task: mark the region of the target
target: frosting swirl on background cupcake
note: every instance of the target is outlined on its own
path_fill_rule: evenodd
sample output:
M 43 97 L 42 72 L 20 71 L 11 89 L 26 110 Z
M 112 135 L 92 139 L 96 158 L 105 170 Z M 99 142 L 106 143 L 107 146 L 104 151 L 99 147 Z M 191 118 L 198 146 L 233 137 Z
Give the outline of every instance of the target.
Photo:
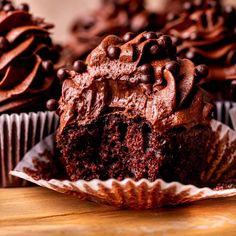
M 187 2 L 182 6 L 185 10 L 182 14 L 174 17 L 168 22 L 163 30 L 163 32 L 171 34 L 173 36 L 173 40 L 178 46 L 178 55 L 181 57 L 185 57 L 191 59 L 197 64 L 204 63 L 209 66 L 209 77 L 203 82 L 208 82 L 209 80 L 220 81 L 232 80 L 236 79 L 236 22 L 236 10 L 231 6 L 223 6 L 217 1 L 194 1 L 194 3 Z
M 56 62 L 58 55 L 51 41 L 49 30 L 53 25 L 45 23 L 43 19 L 33 17 L 29 12 L 29 8 L 27 4 L 21 4 L 16 9 L 10 1 L 1 1 L 0 12 L 0 95 L 0 113 L 7 113 L 29 111 L 36 111 L 45 110 L 46 106 L 46 101 L 57 94 L 59 95 L 59 91 L 54 91 L 58 88 L 53 88 L 57 83 L 53 63 Z
M 72 61 L 75 59 L 81 59 L 86 57 L 92 49 L 94 49 L 101 41 L 104 37 L 110 34 L 119 34 L 119 36 L 123 36 L 125 33 L 130 31 L 138 33 L 147 30 L 152 30 L 154 31 L 159 29 L 160 25 L 163 20 L 160 16 L 145 9 L 145 0 L 103 0 L 100 8 L 92 13 L 92 14 L 81 17 L 74 22 L 71 28 L 71 32 L 70 37 L 67 44 L 67 49 L 68 57 L 72 57 Z

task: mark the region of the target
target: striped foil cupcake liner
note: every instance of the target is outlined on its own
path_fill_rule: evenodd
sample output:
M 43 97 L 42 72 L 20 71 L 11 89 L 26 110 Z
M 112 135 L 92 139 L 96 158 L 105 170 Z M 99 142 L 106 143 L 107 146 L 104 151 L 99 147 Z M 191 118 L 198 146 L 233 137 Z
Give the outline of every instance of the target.
M 50 134 L 54 133 L 58 125 L 59 120 L 57 115 L 53 112 L 39 112 L 35 113 L 25 113 L 8 115 L 6 114 L 0 115 L 0 187 L 10 187 L 25 186 L 29 184 L 24 180 L 9 175 L 9 171 L 13 169 L 21 160 L 28 151 L 39 142 Z
M 224 189 L 220 187 L 216 189 L 205 188 L 201 188 L 191 185 L 185 185 L 178 182 L 172 182 L 168 183 L 160 179 L 153 182 L 143 179 L 139 181 L 135 181 L 131 179 L 125 179 L 121 181 L 111 179 L 104 181 L 96 179 L 89 181 L 79 180 L 75 182 L 67 180 L 45 176 L 42 170 L 48 169 L 51 172 L 53 172 L 53 162 L 55 154 L 55 150 L 54 135 L 50 135 L 27 153 L 24 158 L 10 174 L 32 182 L 38 185 L 66 194 L 76 196 L 81 199 L 107 204 L 120 208 L 139 209 L 151 209 L 165 206 L 176 205 L 211 198 L 227 197 L 236 195 L 236 188 Z M 202 178 L 208 180 L 211 178 L 217 181 L 225 180 L 229 177 L 235 177 L 236 151 L 235 147 L 236 139 L 236 132 L 232 130 L 227 126 L 218 121 L 212 120 L 211 124 L 212 128 L 215 133 L 216 140 L 212 143 L 212 147 L 208 157 L 209 165 L 202 174 Z M 44 168 L 40 168 L 39 163 L 43 164 Z

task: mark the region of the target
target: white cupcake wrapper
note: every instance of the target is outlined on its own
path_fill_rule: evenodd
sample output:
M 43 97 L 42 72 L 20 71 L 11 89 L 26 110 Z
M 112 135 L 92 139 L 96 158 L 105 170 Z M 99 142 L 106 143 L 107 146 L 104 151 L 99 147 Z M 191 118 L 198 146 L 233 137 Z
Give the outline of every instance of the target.
M 7 187 L 26 186 L 27 182 L 9 175 L 9 171 L 13 169 L 17 164 L 32 147 L 47 136 L 55 131 L 58 125 L 59 120 L 57 115 L 53 112 L 41 112 L 33 113 L 34 112 L 26 114 L 26 113 L 8 115 L 6 114 L 0 115 L 0 187 Z
M 235 108 L 236 108 L 236 102 L 224 101 L 226 102 L 219 101 L 215 103 L 216 107 L 216 111 L 214 115 L 214 118 L 219 121 L 227 125 L 235 130 L 236 130 L 236 113 L 231 114 L 231 110 Z
M 167 183 L 161 179 L 157 179 L 155 182 L 151 182 L 145 179 L 138 181 L 134 181 L 131 179 L 125 179 L 121 181 L 110 179 L 106 181 L 102 181 L 97 179 L 90 181 L 79 180 L 74 182 L 68 180 L 50 179 L 49 181 L 42 179 L 37 180 L 32 178 L 25 169 L 34 171 L 36 168 L 33 163 L 35 159 L 48 164 L 48 156 L 41 155 L 46 151 L 51 154 L 52 158 L 54 155 L 54 135 L 50 135 L 44 140 L 38 144 L 26 154 L 24 158 L 11 173 L 13 175 L 27 180 L 44 187 L 63 193 L 76 196 L 82 199 L 111 205 L 122 208 L 139 209 L 147 209 L 170 205 L 174 205 L 206 199 L 210 198 L 227 197 L 236 195 L 236 188 L 224 190 L 213 190 L 209 188 L 201 188 L 191 185 L 184 185 L 178 182 Z M 218 137 L 217 144 L 221 143 L 221 141 L 225 142 L 225 135 L 228 135 L 228 146 L 223 150 L 230 148 L 230 144 L 236 141 L 236 132 L 233 131 L 226 126 L 217 121 L 213 120 L 212 123 L 212 129 L 217 132 L 219 132 Z M 210 168 L 203 174 L 209 177 L 209 171 L 212 177 L 217 175 L 218 169 L 213 170 Z M 235 154 L 231 154 L 231 164 L 236 160 Z M 220 159 L 228 157 L 224 155 L 220 155 Z M 218 146 L 214 144 L 214 148 L 218 148 Z
M 229 110 L 229 114 L 232 122 L 232 127 L 233 125 L 234 130 L 236 130 L 236 106 L 234 107 Z

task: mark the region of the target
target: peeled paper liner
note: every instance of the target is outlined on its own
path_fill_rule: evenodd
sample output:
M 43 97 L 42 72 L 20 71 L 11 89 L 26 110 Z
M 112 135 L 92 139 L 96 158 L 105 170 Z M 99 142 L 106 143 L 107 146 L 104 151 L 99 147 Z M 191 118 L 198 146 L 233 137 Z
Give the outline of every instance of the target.
M 50 135 L 27 153 L 24 158 L 10 174 L 25 179 L 43 187 L 45 187 L 66 194 L 76 196 L 81 199 L 107 204 L 121 208 L 138 209 L 149 209 L 186 203 L 206 199 L 212 198 L 227 197 L 236 195 L 236 188 L 222 190 L 221 188 L 214 190 L 206 187 L 202 189 L 192 185 L 184 185 L 178 182 L 174 182 L 168 183 L 160 179 L 153 182 L 144 179 L 137 181 L 128 178 L 121 181 L 110 179 L 106 181 L 102 181 L 97 179 L 90 181 L 79 180 L 75 182 L 67 180 L 62 180 L 53 178 L 48 181 L 42 178 L 38 179 L 34 178 L 25 170 L 38 171 L 34 165 L 36 159 L 48 164 L 54 155 L 54 135 Z M 218 121 L 212 120 L 212 129 L 217 132 L 219 139 L 215 145 L 215 149 L 219 145 L 222 155 L 218 155 L 217 163 L 214 162 L 214 169 L 207 169 L 203 175 L 207 177 L 211 176 L 217 179 L 225 173 L 222 169 L 218 175 L 219 168 L 218 164 L 222 162 L 221 158 L 225 158 L 229 161 L 225 153 L 227 153 L 228 147 L 227 145 L 224 150 L 222 150 L 222 145 L 226 141 L 225 137 L 227 136 L 227 144 L 231 148 L 230 144 L 236 141 L 236 133 Z M 224 170 L 231 167 L 231 164 L 235 164 L 236 158 L 236 148 L 234 153 L 229 155 L 231 159 L 228 166 L 223 164 Z M 47 157 L 42 154 L 47 152 Z M 212 162 L 211 157 L 209 157 L 209 162 Z
M 0 187 L 6 187 L 27 186 L 28 182 L 22 180 L 9 175 L 9 171 L 11 171 L 21 160 L 28 151 L 39 142 L 49 135 L 55 132 L 57 128 L 59 119 L 55 112 L 32 112 L 30 113 L 12 114 L 10 115 L 6 114 L 0 115 Z

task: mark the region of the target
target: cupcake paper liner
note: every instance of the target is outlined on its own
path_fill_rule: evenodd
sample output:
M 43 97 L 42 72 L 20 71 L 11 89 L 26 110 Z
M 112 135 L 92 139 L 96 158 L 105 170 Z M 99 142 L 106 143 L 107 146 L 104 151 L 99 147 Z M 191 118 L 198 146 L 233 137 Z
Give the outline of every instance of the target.
M 7 187 L 26 186 L 27 182 L 9 175 L 9 171 L 13 169 L 17 164 L 32 147 L 47 136 L 55 131 L 58 125 L 59 120 L 57 115 L 53 112 L 40 112 L 36 113 L 28 113 L 14 114 L 10 115 L 4 114 L 0 116 L 0 177 L 0 187 Z
M 168 183 L 160 179 L 153 182 L 144 179 L 137 181 L 128 178 L 121 181 L 111 179 L 104 181 L 96 179 L 89 181 L 79 180 L 75 182 L 50 176 L 44 176 L 45 167 L 52 174 L 56 166 L 52 165 L 55 155 L 55 150 L 54 135 L 51 135 L 39 143 L 26 154 L 24 158 L 10 174 L 27 180 L 44 187 L 63 193 L 76 196 L 81 199 L 107 204 L 120 208 L 139 209 L 149 209 L 191 202 L 205 199 L 223 197 L 227 197 L 236 195 L 236 188 L 224 189 L 220 187 L 215 189 L 206 188 L 201 188 L 191 185 L 185 185 L 178 182 L 174 182 Z M 202 178 L 215 178 L 215 180 L 220 180 L 229 175 L 235 173 L 230 171 L 235 169 L 236 153 L 235 154 L 236 133 L 225 125 L 212 119 L 211 125 L 216 135 L 216 140 L 212 145 L 212 150 L 208 158 L 210 166 L 202 174 Z
M 227 101 L 223 102 L 221 101 L 217 101 L 219 102 L 215 102 L 216 108 L 216 110 L 214 114 L 214 118 L 219 121 L 227 125 L 235 130 L 236 130 L 236 113 L 232 114 L 231 115 L 231 110 L 234 109 L 236 109 L 236 103 L 234 102 Z
M 236 106 L 234 107 L 229 110 L 229 114 L 232 122 L 233 129 L 236 130 Z

